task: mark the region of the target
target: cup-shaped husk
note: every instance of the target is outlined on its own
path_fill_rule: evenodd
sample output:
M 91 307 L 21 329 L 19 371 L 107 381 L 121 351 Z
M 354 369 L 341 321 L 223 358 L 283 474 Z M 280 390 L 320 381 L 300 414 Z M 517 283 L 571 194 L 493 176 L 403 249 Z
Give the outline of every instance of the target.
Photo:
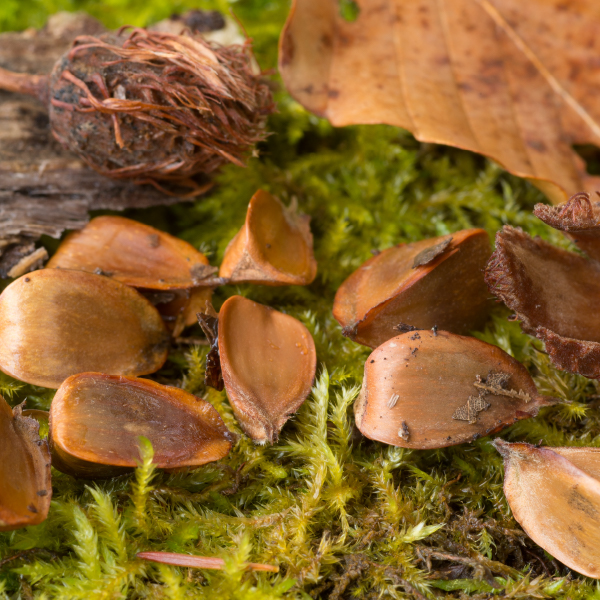
M 529 536 L 541 547 L 570 568 L 589 577 L 600 578 L 600 448 L 539 447 L 524 443 L 508 443 L 502 440 L 495 440 L 495 446 L 503 456 L 505 469 L 504 492 L 514 516 Z
M 552 206 L 541 204 L 537 204 L 534 209 L 534 214 L 544 222 L 554 228 L 564 232 L 592 259 L 600 261 L 600 202 L 592 203 L 588 193 L 584 192 L 573 195 L 564 205 Z
M 222 372 L 225 388 L 237 419 L 244 430 L 253 440 L 260 443 L 275 442 L 281 429 L 290 416 L 299 408 L 309 394 L 316 373 L 316 351 L 312 336 L 305 326 L 293 317 L 239 296 L 233 296 L 224 303 L 219 313 L 218 342 Z
M 34 419 L 22 416 L 21 406 L 12 409 L 0 396 L 0 531 L 7 531 L 26 526 L 38 524 L 46 519 L 52 495 L 50 457 L 47 441 L 40 439 L 38 422 Z
M 177 470 L 186 467 L 196 467 L 222 458 L 228 454 L 234 437 L 211 404 L 178 388 L 161 385 L 150 380 L 97 373 L 82 373 L 68 378 L 60 387 L 52 403 L 50 413 L 50 435 L 53 465 L 61 471 L 84 478 L 108 477 L 132 470 L 139 460 L 139 436 L 145 436 L 152 443 L 154 451 L 154 463 L 160 468 Z
M 389 340 L 372 352 L 366 362 L 362 389 L 355 406 L 356 425 L 367 438 L 402 447 L 421 449 L 439 448 L 468 442 L 501 429 L 521 419 L 535 416 L 540 407 L 552 404 L 556 401 L 539 395 L 533 381 L 524 366 L 499 348 L 476 339 L 442 331 L 434 332 L 427 330 L 406 333 Z
M 429 329 L 433 327 L 461 334 L 477 329 L 485 323 L 490 306 L 482 271 L 491 253 L 489 238 L 483 229 L 470 229 L 444 236 L 392 247 L 369 259 L 342 284 L 335 296 L 333 314 L 342 327 L 344 335 L 359 343 L 375 348 L 404 330 L 414 327 L 418 329 Z
M 20 380 L 45 387 L 56 388 L 68 377 L 74 374 L 94 370 L 111 374 L 138 375 L 153 373 L 161 367 L 168 355 L 169 335 L 158 312 L 149 301 L 132 288 L 106 277 L 85 272 L 59 269 L 43 269 L 21 277 L 8 286 L 0 296 L 0 370 Z
M 102 216 L 91 220 L 81 231 L 71 233 L 61 244 L 57 251 L 47 264 L 47 268 L 58 268 L 82 270 L 107 276 L 133 287 L 160 290 L 183 289 L 211 283 L 211 276 L 218 269 L 210 266 L 207 258 L 189 243 L 147 225 L 120 216 Z
M 486 269 L 485 277 L 491 292 L 505 303 L 521 321 L 522 330 L 544 341 L 551 360 L 558 368 L 593 378 L 600 378 L 600 263 L 586 259 L 579 255 L 556 247 L 540 239 L 531 237 L 518 228 L 506 226 L 496 235 L 496 249 Z
M 288 207 L 284 206 L 279 199 L 260 189 L 254 195 L 249 204 L 245 223 L 227 247 L 219 275 L 235 283 L 242 282 L 269 285 L 306 285 L 312 282 L 316 276 L 317 266 L 313 253 L 313 238 L 309 227 L 310 217 L 297 213 L 295 205 Z

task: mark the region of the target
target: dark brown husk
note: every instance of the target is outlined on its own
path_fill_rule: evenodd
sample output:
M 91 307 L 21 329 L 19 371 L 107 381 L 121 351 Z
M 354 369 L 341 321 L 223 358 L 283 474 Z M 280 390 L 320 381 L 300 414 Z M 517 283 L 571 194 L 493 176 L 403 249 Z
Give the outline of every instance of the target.
M 176 35 L 134 29 L 129 35 L 83 36 L 76 38 L 72 49 L 57 62 L 50 79 L 50 115 L 53 134 L 60 142 L 79 155 L 95 170 L 109 177 L 162 186 L 162 182 L 199 193 L 207 187 L 197 175 L 211 173 L 226 163 L 241 165 L 255 144 L 265 138 L 264 127 L 267 115 L 274 109 L 269 88 L 260 75 L 253 73 L 250 45 L 221 47 L 192 34 Z

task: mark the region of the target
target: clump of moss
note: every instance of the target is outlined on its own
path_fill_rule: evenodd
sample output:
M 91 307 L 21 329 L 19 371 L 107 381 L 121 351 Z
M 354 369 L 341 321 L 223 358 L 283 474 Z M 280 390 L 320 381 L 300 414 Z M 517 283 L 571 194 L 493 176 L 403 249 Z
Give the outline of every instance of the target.
M 332 299 L 341 281 L 377 249 L 471 227 L 484 227 L 491 235 L 506 222 L 566 247 L 566 240 L 532 216 L 531 208 L 544 198 L 536 189 L 482 158 L 466 152 L 418 143 L 406 132 L 383 126 L 335 128 L 307 113 L 280 89 L 277 93 L 279 112 L 270 119 L 271 135 L 247 169 L 225 168 L 211 194 L 195 203 L 128 212 L 127 216 L 164 228 L 194 244 L 218 265 L 226 246 L 244 221 L 247 203 L 256 189 L 263 188 L 289 202 L 295 197 L 302 211 L 311 215 L 319 273 L 315 283 L 306 287 L 227 286 L 216 290 L 215 306 L 236 292 L 301 318 L 315 338 L 320 368 L 312 394 L 295 417 L 284 428 L 277 446 L 257 446 L 243 436 L 227 458 L 192 472 L 170 475 L 153 470 L 151 445 L 142 442 L 140 466 L 135 474 L 92 484 L 53 471 L 54 499 L 48 520 L 39 526 L 0 535 L 0 598 L 217 598 L 221 599 L 462 598 L 600 598 L 596 584 L 559 565 L 531 541 L 513 519 L 502 492 L 502 461 L 487 437 L 470 444 L 433 451 L 409 451 L 362 439 L 354 426 L 351 408 L 361 382 L 363 365 L 369 350 L 343 337 L 331 314 Z M 529 367 L 541 391 L 565 401 L 503 431 L 504 438 L 557 445 L 600 445 L 600 426 L 597 382 L 553 370 L 538 341 L 523 334 L 499 306 L 485 331 L 475 335 L 503 348 Z M 230 429 L 241 433 L 224 393 L 203 387 L 205 346 L 174 349 L 165 367 L 153 377 L 160 382 L 179 385 L 213 403 Z M 251 0 L 236 5 L 266 64 L 273 65 L 276 38 L 287 10 L 283 4 Z M 134 555 L 144 549 L 225 557 L 225 571 L 196 571 L 142 563 Z M 109 25 L 162 17 L 167 4 L 161 0 L 145 0 L 143 14 L 134 0 L 110 0 Z M 0 391 L 13 405 L 26 399 L 30 408 L 48 408 L 54 392 L 22 384 L 0 374 Z M 20 1 L 17 9 L 0 8 L 5 23 L 27 25 L 23 12 L 34 0 Z M 247 573 L 242 569 L 245 561 L 280 564 L 281 574 Z M 86 0 L 69 3 L 69 7 L 97 7 Z

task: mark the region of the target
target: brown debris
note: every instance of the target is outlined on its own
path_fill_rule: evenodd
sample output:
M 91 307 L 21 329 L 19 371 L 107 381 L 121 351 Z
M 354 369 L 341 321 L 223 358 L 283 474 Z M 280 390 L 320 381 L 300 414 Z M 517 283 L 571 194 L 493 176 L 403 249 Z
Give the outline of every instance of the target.
M 46 520 L 52 495 L 50 460 L 50 456 L 46 440 L 41 440 L 39 434 L 39 424 L 33 419 L 22 415 L 22 406 L 11 409 L 4 399 L 0 398 L 0 531 L 8 531 L 21 527 L 38 524 Z
M 258 443 L 275 442 L 281 429 L 290 416 L 296 412 L 309 394 L 316 373 L 316 350 L 311 334 L 302 323 L 290 316 L 240 296 L 232 296 L 224 303 L 219 314 L 218 342 L 225 389 L 237 419 L 246 433 Z
M 220 391 L 224 390 L 224 383 L 221 366 L 218 335 L 219 327 L 219 318 L 211 303 L 208 302 L 202 311 L 197 314 L 198 321 L 210 345 L 210 349 L 207 355 L 204 381 L 205 385 Z
M 440 237 L 392 247 L 369 259 L 343 282 L 335 295 L 333 315 L 343 328 L 343 334 L 357 342 L 375 348 L 401 332 L 416 329 L 430 329 L 435 326 L 454 333 L 465 334 L 481 326 L 487 320 L 489 301 L 482 271 L 491 253 L 488 234 L 482 229 L 471 229 Z
M 178 469 L 185 467 L 196 467 L 222 458 L 228 454 L 234 439 L 211 404 L 176 387 L 164 386 L 146 379 L 93 373 L 82 373 L 68 378 L 60 387 L 52 403 L 50 413 L 50 434 L 53 465 L 60 470 L 83 478 L 111 477 L 134 469 L 139 459 L 139 436 L 147 437 L 153 445 L 154 453 L 153 461 L 159 468 Z
M 254 195 L 249 204 L 245 224 L 228 245 L 219 274 L 233 283 L 240 282 L 268 285 L 308 285 L 316 278 L 317 266 L 313 253 L 313 237 L 309 228 L 310 217 L 299 214 L 294 203 L 289 207 L 284 206 L 280 200 L 263 190 L 259 190 Z
M 592 259 L 600 261 L 600 202 L 591 202 L 589 193 L 582 192 L 574 195 L 565 203 L 554 207 L 543 204 L 537 204 L 534 208 L 534 214 L 541 220 L 555 229 L 563 231 Z
M 510 443 L 497 439 L 494 444 L 503 457 L 505 470 L 504 491 L 514 517 L 532 539 L 551 555 L 572 569 L 589 577 L 600 579 L 600 470 L 600 449 L 579 447 L 548 448 L 522 443 Z
M 540 408 L 554 404 L 557 400 L 539 395 L 530 375 L 520 363 L 497 347 L 470 337 L 464 337 L 442 331 L 420 331 L 418 340 L 412 340 L 410 332 L 392 338 L 373 351 L 365 363 L 365 373 L 362 389 L 354 408 L 357 427 L 366 437 L 392 445 L 418 449 L 440 448 L 468 442 L 499 430 L 519 420 L 537 415 Z M 487 389 L 476 394 L 474 384 L 481 380 L 487 372 Z M 510 380 L 510 387 L 525 393 L 506 394 L 503 387 Z M 393 405 L 389 398 L 398 396 Z
M 58 269 L 41 269 L 15 280 L 0 294 L 0 369 L 10 375 L 25 382 L 55 389 L 70 375 L 87 371 L 100 371 L 112 374 L 137 375 L 153 373 L 163 365 L 168 353 L 169 336 L 157 310 L 134 289 L 104 276 L 78 271 Z
M 524 331 L 544 341 L 552 362 L 558 368 L 593 378 L 600 378 L 600 318 L 594 304 L 600 296 L 600 264 L 554 246 L 538 238 L 532 238 L 519 229 L 506 226 L 496 236 L 496 249 L 486 268 L 485 277 L 489 290 L 506 304 L 517 316 Z

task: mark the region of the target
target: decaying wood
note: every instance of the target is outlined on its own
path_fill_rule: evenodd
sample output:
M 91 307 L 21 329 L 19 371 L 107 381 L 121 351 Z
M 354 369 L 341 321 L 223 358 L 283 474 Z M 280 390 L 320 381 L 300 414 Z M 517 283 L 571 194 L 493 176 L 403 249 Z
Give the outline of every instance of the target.
M 280 70 L 288 91 L 308 109 L 339 126 L 358 123 L 386 123 L 408 129 L 421 141 L 445 144 L 485 154 L 502 164 L 509 172 L 532 179 L 554 202 L 565 202 L 566 196 L 584 189 L 597 190 L 599 179 L 586 174 L 583 160 L 573 149 L 571 144 L 600 144 L 600 105 L 597 92 L 600 81 L 599 44 L 600 6 L 596 0 L 550 2 L 546 0 L 357 0 L 358 16 L 352 21 L 345 19 L 336 0 L 295 0 L 281 39 Z
M 0 91 L 0 255 L 12 248 L 29 244 L 42 235 L 59 237 L 65 229 L 79 229 L 87 223 L 89 210 L 136 208 L 177 203 L 183 199 L 166 195 L 151 186 L 142 186 L 109 179 L 94 172 L 73 154 L 65 150 L 51 135 L 46 107 L 32 97 Z M 0 67 L 16 72 L 42 74 L 49 73 L 54 63 L 69 47 L 76 36 L 85 34 L 94 35 L 104 32 L 104 28 L 98 21 L 82 13 L 59 13 L 50 18 L 46 26 L 38 31 L 30 29 L 20 33 L 9 32 L 0 35 Z M 15 264 L 0 265 L 7 273 Z M 182 27 L 187 24 L 183 18 Z

